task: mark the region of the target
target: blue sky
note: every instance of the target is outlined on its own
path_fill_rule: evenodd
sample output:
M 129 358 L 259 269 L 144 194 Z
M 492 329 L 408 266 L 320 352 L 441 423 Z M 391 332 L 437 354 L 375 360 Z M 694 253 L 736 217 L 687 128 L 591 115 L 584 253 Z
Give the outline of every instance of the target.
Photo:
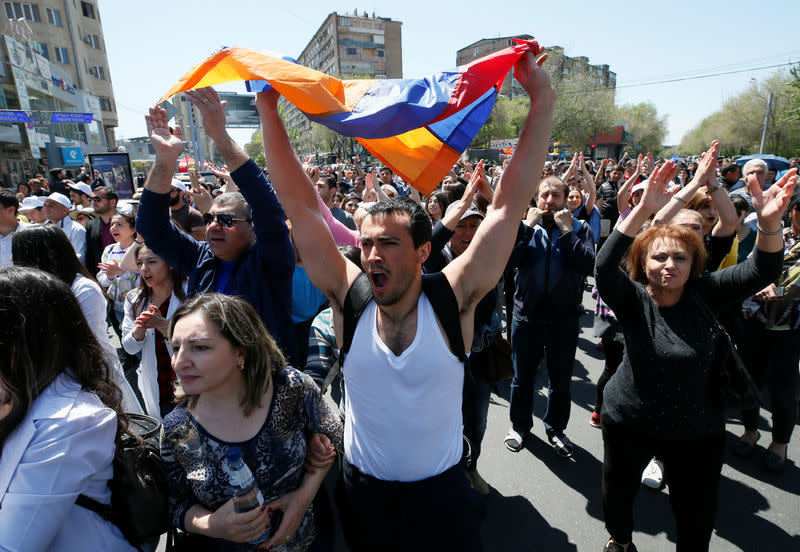
M 777 69 L 755 68 L 800 61 L 800 1 L 774 0 L 758 5 L 769 9 L 769 14 L 751 14 L 757 5 L 742 1 L 695 2 L 676 0 L 656 9 L 648 2 L 574 2 L 568 3 L 494 2 L 463 0 L 459 3 L 411 0 L 396 2 L 366 0 L 337 4 L 326 1 L 184 0 L 138 1 L 98 0 L 119 118 L 118 138 L 145 135 L 144 113 L 185 71 L 223 45 L 275 51 L 297 56 L 329 12 L 350 13 L 356 9 L 403 22 L 403 77 L 417 77 L 455 67 L 456 50 L 482 38 L 530 33 L 542 44 L 563 46 L 567 56 L 587 56 L 592 64 L 608 64 L 617 75 L 617 103 L 654 102 L 660 114 L 668 115 L 668 143 L 678 143 L 685 132 L 722 105 L 723 101 L 751 86 L 750 78 L 764 79 Z M 742 71 L 730 75 L 647 86 L 628 85 L 730 71 Z M 235 140 L 246 143 L 251 131 L 233 131 Z M 244 92 L 243 85 L 233 84 L 222 88 Z

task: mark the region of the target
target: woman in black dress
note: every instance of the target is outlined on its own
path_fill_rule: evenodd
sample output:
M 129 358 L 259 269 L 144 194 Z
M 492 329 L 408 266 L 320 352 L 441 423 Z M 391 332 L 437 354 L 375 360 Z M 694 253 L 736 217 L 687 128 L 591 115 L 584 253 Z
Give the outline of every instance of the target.
M 643 469 L 655 454 L 663 459 L 673 512 L 677 521 L 677 550 L 707 550 L 715 518 L 724 440 L 724 416 L 715 376 L 714 350 L 709 324 L 696 301 L 703 300 L 712 311 L 741 300 L 766 286 L 779 275 L 783 258 L 781 222 L 797 179 L 789 175 L 764 193 L 754 185 L 752 194 L 759 222 L 755 254 L 745 262 L 721 271 L 704 274 L 705 252 L 698 234 L 678 226 L 652 226 L 637 236 L 642 225 L 670 196 L 666 186 L 676 173 L 674 163 L 670 162 L 653 172 L 641 201 L 610 236 L 597 257 L 596 276 L 598 291 L 617 316 L 625 337 L 625 357 L 605 389 L 602 418 L 604 444 L 603 503 L 606 525 L 611 537 L 604 550 L 632 552 L 633 503 Z M 618 266 L 628 251 L 628 274 Z

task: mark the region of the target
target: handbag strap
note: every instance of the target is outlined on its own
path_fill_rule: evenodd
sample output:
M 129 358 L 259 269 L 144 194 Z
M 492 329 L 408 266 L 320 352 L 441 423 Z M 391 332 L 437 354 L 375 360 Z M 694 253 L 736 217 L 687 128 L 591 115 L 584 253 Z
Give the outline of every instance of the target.
M 696 289 L 691 289 L 690 294 L 703 316 L 711 326 L 712 337 L 725 339 L 729 342 L 731 341 L 727 332 L 719 322 L 714 314 L 699 294 Z

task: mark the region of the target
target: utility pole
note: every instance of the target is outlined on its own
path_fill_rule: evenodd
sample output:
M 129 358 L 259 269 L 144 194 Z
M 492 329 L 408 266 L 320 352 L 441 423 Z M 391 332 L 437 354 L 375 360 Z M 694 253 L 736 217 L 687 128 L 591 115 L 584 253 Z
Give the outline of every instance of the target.
M 772 106 L 774 94 L 773 92 L 769 92 L 766 109 L 763 125 L 762 134 L 759 150 L 759 154 L 762 154 L 764 148 L 767 130 L 768 120 L 769 116 Z
M 199 131 L 195 123 L 193 111 L 193 105 L 184 99 L 186 101 L 188 109 L 188 115 L 190 130 L 190 134 L 192 143 L 193 155 L 198 173 L 203 170 L 203 156 L 202 141 L 199 136 Z

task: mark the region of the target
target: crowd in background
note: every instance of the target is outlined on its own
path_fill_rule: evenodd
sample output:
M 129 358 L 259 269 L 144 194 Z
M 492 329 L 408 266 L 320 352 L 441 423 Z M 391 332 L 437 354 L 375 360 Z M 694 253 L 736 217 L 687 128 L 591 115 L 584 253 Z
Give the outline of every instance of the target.
M 574 446 L 566 433 L 570 415 L 572 378 L 585 290 L 596 299 L 594 330 L 606 359 L 590 424 L 601 429 L 604 446 L 602 492 L 609 551 L 632 550 L 634 496 L 639 486 L 669 487 L 680 549 L 706 550 L 714 524 L 719 476 L 724 456 L 724 406 L 719 400 L 718 346 L 710 331 L 721 324 L 736 343 L 755 382 L 764 388 L 771 404 L 772 435 L 762 463 L 774 473 L 787 468 L 786 449 L 797 420 L 800 350 L 800 195 L 793 193 L 798 161 L 778 172 L 759 159 L 740 164 L 719 155 L 716 142 L 693 161 L 679 162 L 650 155 L 617 159 L 550 159 L 539 170 L 517 176 L 511 156 L 501 161 L 461 159 L 427 197 L 386 167 L 357 157 L 328 164 L 295 161 L 298 180 L 290 185 L 281 177 L 295 166 L 260 167 L 226 135 L 217 95 L 207 89 L 186 94 L 203 112 L 205 129 L 226 161 L 205 177 L 194 171 L 175 173 L 175 161 L 183 146 L 178 129 L 170 129 L 161 110 L 150 110 L 147 127 L 159 158 L 145 185 L 127 200 L 84 168 L 72 179 L 60 168 L 0 192 L 0 266 L 21 266 L 0 271 L 0 310 L 5 313 L 0 388 L 0 468 L 0 505 L 18 515 L 0 516 L 0 547 L 63 549 L 92 535 L 99 549 L 130 550 L 119 531 L 63 499 L 35 505 L 25 500 L 52 460 L 42 448 L 18 453 L 16 475 L 10 445 L 32 410 L 48 419 L 88 412 L 75 432 L 88 435 L 85 441 L 54 423 L 48 430 L 66 454 L 89 454 L 90 460 L 55 481 L 43 476 L 54 495 L 80 492 L 107 504 L 113 440 L 127 413 L 145 413 L 163 422 L 161 452 L 168 474 L 172 523 L 181 531 L 239 544 L 224 549 L 249 550 L 273 520 L 276 528 L 262 544 L 286 550 L 330 550 L 330 504 L 319 488 L 335 455 L 358 449 L 365 462 L 343 476 L 385 480 L 368 470 L 371 443 L 351 443 L 343 424 L 366 424 L 342 357 L 341 306 L 320 280 L 318 263 L 346 266 L 339 258 L 320 259 L 306 247 L 309 212 L 321 218 L 352 276 L 365 270 L 376 298 L 399 277 L 388 236 L 384 244 L 363 229 L 380 215 L 417 217 L 427 225 L 412 249 L 426 251 L 419 263 L 424 274 L 451 273 L 468 261 L 481 225 L 491 228 L 505 178 L 524 178 L 536 192 L 513 215 L 518 224 L 511 253 L 495 269 L 503 274 L 475 302 L 468 358 L 458 386 L 459 431 L 451 449 L 462 453 L 462 435 L 471 453 L 461 462 L 469 487 L 485 496 L 490 488 L 477 469 L 482 447 L 503 445 L 511 452 L 523 451 L 533 425 L 534 377 L 546 358 L 548 395 L 543 425 L 555 455 L 572 457 Z M 223 462 L 230 444 L 238 444 L 261 489 L 265 506 L 244 514 L 233 511 Z M 501 347 L 510 348 L 511 388 L 508 434 L 485 439 L 488 400 L 498 377 L 492 371 Z M 751 405 L 740 413 L 745 429 L 731 453 L 751 457 L 758 439 L 759 406 Z M 47 390 L 24 388 L 22 373 L 34 366 L 48 377 Z M 303 203 L 287 187 L 311 183 L 315 204 Z M 341 516 L 367 515 L 349 502 Z M 348 487 L 371 497 L 367 483 Z M 38 533 L 37 515 L 53 530 Z M 347 536 L 354 550 L 364 549 L 358 537 Z M 339 411 L 322 398 L 329 388 Z M 381 497 L 401 491 L 379 486 Z M 111 345 L 109 326 L 121 345 Z M 354 344 L 350 359 L 364 353 Z M 392 337 L 380 336 L 392 352 Z

